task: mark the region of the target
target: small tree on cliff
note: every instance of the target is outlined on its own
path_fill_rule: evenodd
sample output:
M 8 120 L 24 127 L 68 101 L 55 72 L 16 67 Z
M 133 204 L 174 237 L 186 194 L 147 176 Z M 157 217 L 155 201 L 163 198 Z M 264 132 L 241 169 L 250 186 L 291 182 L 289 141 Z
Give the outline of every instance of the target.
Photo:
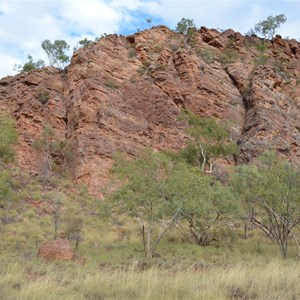
M 196 26 L 193 21 L 194 20 L 190 19 L 182 18 L 177 24 L 175 31 L 184 35 L 185 39 L 184 40 L 185 44 L 189 49 L 188 43 L 192 43 L 194 41 L 195 37 L 195 32 Z
M 39 59 L 36 61 L 35 62 L 32 56 L 28 54 L 27 57 L 28 61 L 23 65 L 16 65 L 14 66 L 14 70 L 19 71 L 17 72 L 23 73 L 28 72 L 35 69 L 41 68 L 45 66 L 45 62 L 43 60 Z
M 223 127 L 217 123 L 215 119 L 211 118 L 202 118 L 195 115 L 188 110 L 179 117 L 188 123 L 189 127 L 187 131 L 191 136 L 192 138 L 185 149 L 181 153 L 184 159 L 189 163 L 193 165 L 198 165 L 204 172 L 208 164 L 208 173 L 212 173 L 214 164 L 218 161 L 218 159 L 237 154 L 239 149 L 236 143 L 232 142 L 230 138 L 230 133 Z
M 283 14 L 281 14 L 274 17 L 273 16 L 269 16 L 266 20 L 260 21 L 259 23 L 255 24 L 254 29 L 253 29 L 249 32 L 254 33 L 260 34 L 266 39 L 272 39 L 274 36 L 277 30 L 281 25 L 285 23 L 287 19 L 285 15 Z
M 43 49 L 46 53 L 48 57 L 50 64 L 50 66 L 56 67 L 62 69 L 70 60 L 69 56 L 67 56 L 65 52 L 70 48 L 66 41 L 62 40 L 55 40 L 53 43 L 49 40 L 44 40 L 41 45 Z
M 73 49 L 73 51 L 77 51 L 78 49 L 83 48 L 93 43 L 93 41 L 91 40 L 87 40 L 89 39 L 85 38 L 81 40 L 77 43 L 77 44 Z

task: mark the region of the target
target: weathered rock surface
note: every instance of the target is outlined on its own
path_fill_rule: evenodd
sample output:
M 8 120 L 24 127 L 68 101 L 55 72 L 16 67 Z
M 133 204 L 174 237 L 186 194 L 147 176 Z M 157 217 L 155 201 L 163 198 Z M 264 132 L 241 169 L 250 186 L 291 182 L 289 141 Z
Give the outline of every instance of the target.
M 73 261 L 76 259 L 76 255 L 74 253 L 71 248 L 70 243 L 67 239 L 56 239 L 58 240 L 54 240 L 46 242 L 39 248 L 38 256 L 42 258 L 49 261 L 58 260 L 66 260 Z
M 300 44 L 295 40 L 284 40 L 278 35 L 271 41 L 266 41 L 265 50 L 261 45 L 262 41 L 257 37 L 245 37 L 231 29 L 221 32 L 203 27 L 197 32 L 193 45 L 187 48 L 182 36 L 170 30 L 166 27 L 160 26 L 127 37 L 112 35 L 77 51 L 65 71 L 60 71 L 53 68 L 46 68 L 0 80 L 0 109 L 9 110 L 16 119 L 20 140 L 17 150 L 19 165 L 36 173 L 41 173 L 41 155 L 34 149 L 33 144 L 45 126 L 50 125 L 59 140 L 67 140 L 72 146 L 72 174 L 77 181 L 86 183 L 92 192 L 98 192 L 107 179 L 113 153 L 123 150 L 133 157 L 141 147 L 150 147 L 157 150 L 166 149 L 179 150 L 186 144 L 188 137 L 185 132 L 185 124 L 178 120 L 178 115 L 182 109 L 188 109 L 201 116 L 217 118 L 230 129 L 232 137 L 240 146 L 241 150 L 235 161 L 239 163 L 251 161 L 265 150 L 274 149 L 296 162 L 300 163 L 300 118 Z

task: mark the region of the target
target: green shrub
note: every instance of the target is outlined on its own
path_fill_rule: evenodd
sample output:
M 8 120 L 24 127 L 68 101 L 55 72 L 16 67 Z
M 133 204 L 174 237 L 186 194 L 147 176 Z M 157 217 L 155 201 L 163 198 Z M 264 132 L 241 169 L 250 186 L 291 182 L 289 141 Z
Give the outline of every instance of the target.
M 236 50 L 230 49 L 225 49 L 221 54 L 219 58 L 219 60 L 222 66 L 226 66 L 239 60 L 239 55 Z
M 145 66 L 142 66 L 138 67 L 137 71 L 140 75 L 144 75 L 146 73 L 147 69 Z
M 132 58 L 136 56 L 136 50 L 132 48 L 132 50 L 131 48 L 128 52 L 128 58 Z
M 50 94 L 48 90 L 44 89 L 40 89 L 37 97 L 38 101 L 42 104 L 44 104 L 48 102 L 49 100 L 49 98 Z
M 262 42 L 258 43 L 256 46 L 256 49 L 261 52 L 265 52 L 265 51 L 267 48 L 266 43 L 260 43 Z
M 210 64 L 214 62 L 215 60 L 215 55 L 214 51 L 207 49 L 196 49 L 196 54 L 200 57 L 202 58 L 205 63 Z
M 119 86 L 115 81 L 111 80 L 108 80 L 105 82 L 105 86 L 111 89 L 118 89 L 119 87 Z
M 0 111 L 0 160 L 2 160 L 5 162 L 9 162 L 13 161 L 14 157 L 14 152 L 13 145 L 17 143 L 18 137 L 15 128 L 14 129 L 15 124 L 14 120 L 6 113 Z
M 254 60 L 254 64 L 257 66 L 260 65 L 265 65 L 267 62 L 267 56 L 263 54 L 261 54 Z

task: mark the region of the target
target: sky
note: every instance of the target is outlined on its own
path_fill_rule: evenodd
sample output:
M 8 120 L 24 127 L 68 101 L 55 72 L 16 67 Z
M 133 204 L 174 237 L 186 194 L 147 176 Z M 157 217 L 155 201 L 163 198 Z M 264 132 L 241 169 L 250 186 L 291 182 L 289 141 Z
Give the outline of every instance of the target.
M 285 14 L 287 20 L 277 32 L 284 37 L 300 39 L 300 0 L 251 0 L 165 0 L 0 0 L 0 77 L 17 74 L 13 69 L 15 64 L 24 64 L 27 60 L 27 54 L 32 55 L 35 61 L 42 58 L 48 64 L 47 57 L 41 47 L 41 42 L 46 39 L 53 41 L 57 39 L 64 39 L 73 48 L 79 40 L 86 38 L 93 40 L 105 33 L 114 33 L 126 35 L 157 25 L 165 25 L 174 30 L 178 21 L 183 17 L 192 19 L 197 27 L 205 26 L 209 28 L 224 29 L 231 28 L 244 34 L 256 24 L 271 15 Z M 152 19 L 152 24 L 147 23 L 147 19 Z

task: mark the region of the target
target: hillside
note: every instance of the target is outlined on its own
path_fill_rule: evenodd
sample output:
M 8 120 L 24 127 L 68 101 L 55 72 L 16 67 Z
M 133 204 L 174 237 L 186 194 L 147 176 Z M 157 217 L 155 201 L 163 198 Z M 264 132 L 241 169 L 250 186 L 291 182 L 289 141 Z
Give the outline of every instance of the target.
M 55 139 L 70 145 L 71 158 L 67 162 L 68 168 L 76 181 L 88 185 L 91 191 L 98 193 L 101 187 L 106 183 L 113 153 L 123 151 L 134 157 L 139 148 L 147 146 L 159 150 L 164 149 L 177 150 L 183 148 L 188 139 L 184 123 L 178 120 L 178 116 L 182 109 L 188 109 L 200 116 L 216 117 L 225 126 L 230 129 L 232 139 L 240 146 L 240 153 L 228 163 L 235 164 L 250 162 L 265 150 L 273 149 L 299 164 L 300 96 L 300 44 L 295 40 L 286 40 L 278 36 L 263 43 L 262 39 L 254 36 L 244 36 L 230 29 L 222 32 L 203 27 L 195 32 L 195 39 L 187 46 L 182 35 L 174 32 L 163 25 L 128 36 L 110 35 L 74 53 L 70 65 L 64 70 L 47 67 L 0 80 L 0 109 L 9 111 L 17 121 L 17 130 L 20 137 L 17 149 L 17 161 L 20 166 L 34 174 L 41 174 L 43 158 L 34 146 L 44 127 L 50 126 L 54 129 Z M 58 168 L 65 168 L 60 158 L 56 157 Z
M 300 119 L 300 44 L 295 40 L 282 39 L 278 34 L 273 40 L 264 40 L 254 36 L 244 36 L 230 29 L 223 32 L 202 27 L 188 38 L 162 25 L 128 36 L 109 35 L 75 52 L 70 63 L 64 70 L 48 67 L 2 78 L 0 86 L 0 299 L 278 299 L 298 299 L 300 294 L 299 276 L 300 238 L 299 234 L 300 206 L 299 196 L 300 190 Z M 126 152 L 113 158 L 116 152 Z

